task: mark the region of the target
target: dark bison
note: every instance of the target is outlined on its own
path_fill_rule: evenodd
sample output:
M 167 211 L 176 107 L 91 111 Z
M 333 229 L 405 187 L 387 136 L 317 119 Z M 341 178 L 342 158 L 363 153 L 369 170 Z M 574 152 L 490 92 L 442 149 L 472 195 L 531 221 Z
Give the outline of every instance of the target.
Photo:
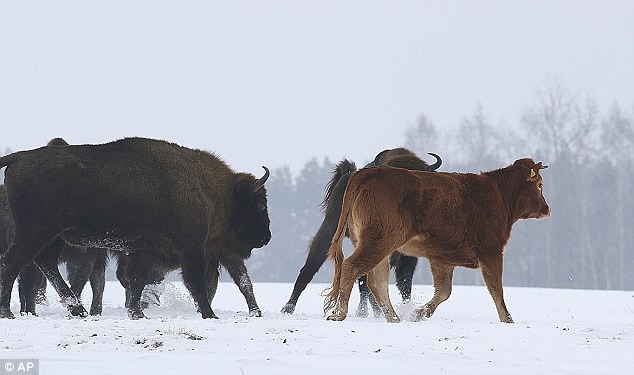
M 316 234 L 310 242 L 308 256 L 297 278 L 291 295 L 288 301 L 281 311 L 285 313 L 293 313 L 300 295 L 326 260 L 328 252 L 340 215 L 344 192 L 350 178 L 357 169 L 354 163 L 344 159 L 336 165 L 332 177 L 327 185 L 322 207 L 324 211 L 324 219 Z M 437 154 L 429 153 L 437 159 L 433 165 L 429 165 L 412 152 L 404 148 L 396 148 L 382 151 L 365 167 L 380 165 L 386 165 L 413 170 L 434 171 L 441 166 L 442 160 Z M 395 271 L 397 287 L 404 301 L 408 301 L 411 297 L 412 280 L 417 261 L 417 257 L 403 256 L 397 253 L 390 259 Z M 361 295 L 359 307 L 357 311 L 357 316 L 367 316 L 367 302 L 369 298 L 376 316 L 381 313 L 369 290 L 364 275 L 359 281 L 360 296 Z
M 66 244 L 59 260 L 66 263 L 70 288 L 79 298 L 86 283 L 90 279 L 93 296 L 90 311 L 90 315 L 99 315 L 102 311 L 102 303 L 105 280 L 105 270 L 107 259 L 106 251 L 101 249 L 94 249 L 88 252 L 86 248 L 78 248 Z M 46 302 L 46 279 L 42 272 L 36 267 L 34 263 L 30 263 L 21 270 L 18 277 L 18 289 L 22 314 L 36 314 L 36 304 Z M 10 210 L 5 185 L 0 185 L 0 238 L 5 240 L 0 242 L 0 255 L 4 253 L 13 241 L 14 233 L 14 225 Z M 48 142 L 47 146 L 68 146 L 67 142 L 61 138 L 55 138 Z
M 267 205 L 265 182 L 269 175 L 268 168 L 263 178 L 257 179 L 251 174 L 234 172 L 219 158 L 208 152 L 190 149 L 163 141 L 139 138 L 128 138 L 101 145 L 74 145 L 62 147 L 46 147 L 16 153 L 0 158 L 0 167 L 6 166 L 5 182 L 16 229 L 14 241 L 2 258 L 0 281 L 0 317 L 13 317 L 10 308 L 11 287 L 21 268 L 34 260 L 58 293 L 72 315 L 86 316 L 87 312 L 60 275 L 57 264 L 64 242 L 77 246 L 102 248 L 127 254 L 121 277 L 125 286 L 128 314 L 133 320 L 144 317 L 140 300 L 143 288 L 152 281 L 156 269 L 181 269 L 184 283 L 190 292 L 203 318 L 216 318 L 210 304 L 217 287 L 219 258 L 228 253 L 241 261 L 250 256 L 252 249 L 265 246 L 271 238 Z
M 389 322 L 400 321 L 390 302 L 388 292 L 389 272 L 388 255 L 397 250 L 406 255 L 428 257 L 433 275 L 435 292 L 431 300 L 415 312 L 416 318 L 431 317 L 438 305 L 450 297 L 453 269 L 457 266 L 481 269 L 485 283 L 495 303 L 500 321 L 510 323 L 514 322 L 504 303 L 502 281 L 503 249 L 509 238 L 512 226 L 518 219 L 539 218 L 550 216 L 550 209 L 543 196 L 540 169 L 546 167 L 529 159 L 520 159 L 508 167 L 480 174 L 432 173 L 380 166 L 361 170 L 350 179 L 345 192 L 340 218 L 328 255 L 336 263 L 332 287 L 325 300 L 324 311 L 334 309 L 328 320 L 342 320 L 346 318 L 351 290 L 357 277 L 367 273 L 368 284 Z M 347 259 L 343 259 L 342 242 L 347 228 L 355 249 Z

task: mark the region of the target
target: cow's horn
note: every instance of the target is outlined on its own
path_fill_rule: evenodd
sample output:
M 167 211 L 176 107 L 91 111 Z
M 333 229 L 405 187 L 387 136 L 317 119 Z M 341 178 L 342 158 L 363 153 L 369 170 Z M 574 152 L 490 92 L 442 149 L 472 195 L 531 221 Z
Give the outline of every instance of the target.
M 434 153 L 429 152 L 428 154 L 436 158 L 436 163 L 433 164 L 428 167 L 428 171 L 434 171 L 438 169 L 441 165 L 442 164 L 442 160 L 440 156 Z
M 257 180 L 254 185 L 254 192 L 259 190 L 262 187 L 269 177 L 270 173 L 268 168 L 264 166 L 261 167 L 265 170 L 265 172 L 264 176 Z

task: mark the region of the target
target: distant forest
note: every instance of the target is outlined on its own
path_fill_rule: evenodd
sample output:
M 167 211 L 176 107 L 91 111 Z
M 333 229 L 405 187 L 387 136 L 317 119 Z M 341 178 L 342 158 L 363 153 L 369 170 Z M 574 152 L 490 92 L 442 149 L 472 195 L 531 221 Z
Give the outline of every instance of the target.
M 616 102 L 608 108 L 599 108 L 594 99 L 582 99 L 560 84 L 551 84 L 537 95 L 538 99 L 521 113 L 516 124 L 491 124 L 484 108 L 478 106 L 453 132 L 444 132 L 425 115 L 421 115 L 415 124 L 405 131 L 403 145 L 431 163 L 434 159 L 425 154 L 432 151 L 444 158 L 440 171 L 477 173 L 503 167 L 522 157 L 530 157 L 551 167 L 541 173 L 544 179 L 544 195 L 552 210 L 551 218 L 522 220 L 516 223 L 505 251 L 504 284 L 511 286 L 634 290 L 634 133 L 633 108 L 625 110 Z M 273 238 L 268 246 L 254 251 L 247 265 L 254 281 L 273 281 L 294 282 L 305 260 L 309 241 L 316 232 L 323 218 L 320 206 L 325 188 L 337 160 L 312 160 L 306 162 L 298 176 L 293 177 L 288 167 L 275 168 L 267 185 Z M 479 270 L 455 269 L 454 283 L 484 285 Z M 426 259 L 420 259 L 415 275 L 415 283 L 431 284 L 431 275 Z M 313 281 L 332 282 L 332 266 L 328 260 Z M 354 160 L 359 168 L 375 158 L 377 151 L 365 160 Z M 346 240 L 348 255 L 351 248 L 350 242 Z
M 444 131 L 423 113 L 414 124 L 405 130 L 402 145 L 429 162 L 435 161 L 426 152 L 438 153 L 444 161 L 439 171 L 476 173 L 504 167 L 523 157 L 530 157 L 549 166 L 542 174 L 544 181 L 544 195 L 551 208 L 551 217 L 539 220 L 521 220 L 515 224 L 505 252 L 504 286 L 634 290 L 634 104 L 624 109 L 616 101 L 607 108 L 600 108 L 592 98 L 581 98 L 562 85 L 554 82 L 538 93 L 536 101 L 522 112 L 515 123 L 492 124 L 485 108 L 478 106 L 452 131 Z M 266 247 L 255 250 L 247 265 L 253 281 L 270 282 L 294 282 L 306 258 L 308 245 L 321 223 L 323 216 L 320 205 L 323 199 L 324 189 L 338 160 L 318 160 L 314 158 L 308 161 L 295 177 L 288 166 L 273 168 L 267 184 L 272 240 Z M 454 284 L 483 285 L 480 270 L 455 269 Z M 427 260 L 420 259 L 415 275 L 414 283 L 432 284 Z M 332 266 L 328 260 L 312 281 L 332 282 Z M 372 160 L 382 150 L 378 149 L 364 160 L 353 160 L 359 168 Z M 351 243 L 345 240 L 344 252 L 350 253 Z M 116 279 L 111 266 L 107 278 Z M 223 280 L 231 280 L 224 271 Z

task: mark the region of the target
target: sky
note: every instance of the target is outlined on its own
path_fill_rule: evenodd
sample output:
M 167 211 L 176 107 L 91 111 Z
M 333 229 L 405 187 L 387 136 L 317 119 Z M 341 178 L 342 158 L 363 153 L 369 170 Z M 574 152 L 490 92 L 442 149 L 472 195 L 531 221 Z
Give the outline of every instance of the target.
M 234 375 L 269 374 L 434 374 L 628 374 L 634 366 L 632 351 L 634 344 L 634 299 L 631 291 L 603 291 L 527 288 L 505 288 L 505 300 L 515 320 L 515 324 L 500 323 L 492 300 L 485 287 L 454 286 L 451 298 L 439 306 L 434 315 L 426 321 L 412 322 L 408 315 L 432 296 L 433 288 L 427 285 L 414 285 L 412 304 L 396 303 L 395 308 L 404 320 L 400 323 L 388 324 L 384 318 L 358 318 L 354 316 L 359 294 L 354 292 L 351 298 L 351 315 L 341 322 L 326 321 L 322 313 L 323 298 L 319 295 L 327 284 L 310 283 L 292 316 L 279 312 L 293 286 L 287 283 L 254 283 L 254 290 L 263 313 L 263 317 L 249 317 L 244 299 L 233 283 L 220 283 L 213 306 L 220 319 L 202 320 L 181 282 L 167 283 L 161 306 L 152 306 L 146 312 L 148 319 L 134 321 L 128 320 L 124 306 L 124 291 L 118 282 L 108 282 L 105 288 L 103 316 L 70 319 L 49 284 L 49 306 L 38 306 L 39 317 L 18 315 L 15 320 L 0 320 L 0 366 L 10 359 L 39 359 L 39 374 L 172 374 L 211 373 Z M 19 311 L 17 286 L 13 291 L 13 312 Z M 393 302 L 400 301 L 395 286 L 391 291 Z M 83 301 L 90 301 L 90 288 L 85 288 Z
M 72 144 L 103 143 L 129 136 L 156 138 L 214 152 L 237 170 L 261 175 L 261 164 L 274 168 L 286 165 L 296 174 L 311 157 L 336 162 L 345 156 L 361 164 L 383 149 L 404 145 L 406 131 L 423 113 L 440 129 L 454 128 L 480 105 L 496 127 L 516 123 L 525 108 L 535 102 L 540 88 L 555 79 L 582 97 L 591 96 L 606 110 L 615 101 L 625 108 L 634 108 L 634 1 L 492 1 L 305 1 L 151 1 L 147 0 L 83 1 L 26 1 L 0 0 L 0 152 L 35 148 L 60 135 Z

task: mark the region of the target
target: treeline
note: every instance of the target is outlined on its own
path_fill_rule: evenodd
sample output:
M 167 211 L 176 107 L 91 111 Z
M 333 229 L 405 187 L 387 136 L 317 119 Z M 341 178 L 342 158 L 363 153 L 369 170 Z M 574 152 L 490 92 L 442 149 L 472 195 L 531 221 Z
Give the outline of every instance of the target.
M 542 173 L 544 179 L 544 194 L 552 210 L 551 218 L 539 220 L 521 220 L 514 227 L 511 239 L 505 251 L 504 285 L 602 289 L 634 289 L 634 195 L 634 123 L 632 110 L 625 110 L 616 102 L 608 108 L 601 108 L 591 99 L 581 99 L 560 84 L 552 84 L 538 95 L 539 99 L 524 111 L 515 124 L 492 124 L 481 105 L 453 131 L 443 131 L 424 115 L 405 132 L 403 145 L 425 158 L 427 152 L 436 152 L 444 158 L 440 171 L 479 172 L 503 167 L 522 157 L 531 157 L 551 167 Z M 305 260 L 308 243 L 323 219 L 319 204 L 323 198 L 323 191 L 337 160 L 309 160 L 295 179 L 286 167 L 275 169 L 267 185 L 273 239 L 267 247 L 255 251 L 248 264 L 253 280 L 293 282 Z M 482 284 L 481 272 L 472 270 L 457 270 L 454 276 L 456 284 Z M 415 275 L 416 283 L 432 283 L 427 260 L 421 259 Z M 331 282 L 332 265 L 326 263 L 314 281 Z M 359 167 L 375 156 L 368 155 L 366 160 L 354 160 Z

